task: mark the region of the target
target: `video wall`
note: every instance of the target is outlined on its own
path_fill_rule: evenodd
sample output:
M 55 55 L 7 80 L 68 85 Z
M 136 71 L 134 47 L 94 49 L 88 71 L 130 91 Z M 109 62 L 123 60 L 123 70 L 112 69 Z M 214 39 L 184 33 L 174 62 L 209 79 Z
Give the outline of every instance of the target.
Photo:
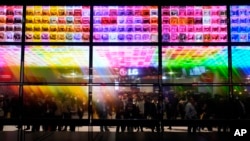
M 90 23 L 90 6 L 27 6 L 26 11 L 26 25 L 25 32 L 26 30 L 25 38 L 26 36 L 26 41 L 31 42 L 85 42 L 89 41 Z
M 25 49 L 24 72 L 24 82 L 49 82 L 66 83 L 64 82 L 73 83 L 84 83 L 88 82 L 89 76 L 89 46 L 26 46 Z
M 227 42 L 227 21 L 226 10 L 227 12 L 226 6 L 162 6 L 162 41 L 165 42 Z
M 231 47 L 231 42 L 248 42 L 250 38 L 250 29 L 248 24 L 250 12 L 249 6 L 229 6 L 229 10 L 226 5 L 216 6 L 114 6 L 88 6 L 84 5 L 72 6 L 35 6 L 29 5 L 25 7 L 21 5 L 8 6 L 6 5 L 0 5 L 0 46 L 1 52 L 0 57 L 0 81 L 5 82 L 20 82 L 21 57 L 24 59 L 24 82 L 73 83 L 88 83 L 90 64 L 93 69 L 93 83 L 157 83 L 160 78 L 165 83 L 187 83 L 191 82 L 218 83 L 225 83 L 229 82 L 228 77 L 229 73 L 227 68 L 231 68 L 228 57 L 229 49 L 232 53 L 233 83 L 243 82 L 243 76 L 248 76 L 247 61 L 247 57 L 243 57 L 247 52 L 248 47 L 242 46 L 235 46 Z M 206 46 L 195 46 L 187 43 L 197 43 L 197 42 L 209 44 Z M 208 75 L 213 78 L 209 80 L 203 79 L 203 75 Z M 222 46 L 215 46 L 209 43 L 218 43 Z M 101 43 L 111 43 L 111 44 L 107 46 Z M 175 45 L 180 42 L 182 46 Z M 184 78 L 185 82 L 180 80 L 180 78 Z M 23 50 L 24 57 L 21 56 Z M 113 46 L 112 43 L 118 43 Z M 54 42 L 55 45 L 49 44 Z M 230 15 L 226 14 L 230 11 Z
M 98 83 L 139 83 L 154 82 L 158 82 L 158 46 L 94 46 L 93 49 L 93 82 Z
M 22 31 L 23 13 L 23 6 L 18 5 L 14 6 L 10 6 L 0 5 L 0 42 L 21 42 L 22 35 Z
M 228 83 L 228 47 L 226 46 L 162 46 L 162 52 L 163 82 L 168 83 Z
M 247 42 L 250 40 L 249 27 L 249 6 L 245 5 L 241 6 L 230 6 L 230 10 L 225 6 L 162 6 L 160 12 L 158 6 L 93 6 L 93 16 L 90 15 L 91 6 L 25 6 L 26 11 L 23 11 L 24 7 L 20 5 L 8 6 L 4 5 L 0 5 L 0 42 L 21 42 L 22 38 L 22 34 L 25 34 L 25 41 L 28 42 L 90 42 L 90 32 L 93 31 L 93 42 L 178 42 L 228 42 L 228 34 L 231 34 L 231 42 Z M 159 26 L 161 26 L 162 41 L 158 41 Z M 22 25 L 25 25 L 25 33 L 22 30 Z M 230 17 L 227 17 L 227 11 L 230 11 Z M 93 24 L 93 29 L 90 29 L 90 24 Z M 94 23 L 90 23 L 92 17 Z M 228 31 L 228 25 L 230 25 L 230 31 Z M 24 12 L 26 16 L 23 21 Z M 157 20 L 160 19 L 159 15 L 161 15 L 161 21 Z

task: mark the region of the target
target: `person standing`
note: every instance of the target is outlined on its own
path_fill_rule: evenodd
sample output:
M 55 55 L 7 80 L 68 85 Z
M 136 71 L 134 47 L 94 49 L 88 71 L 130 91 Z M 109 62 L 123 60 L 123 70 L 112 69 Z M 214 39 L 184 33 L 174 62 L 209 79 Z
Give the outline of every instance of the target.
M 195 99 L 194 101 L 193 97 L 190 97 L 185 107 L 185 119 L 190 120 L 194 120 L 198 119 L 197 112 L 197 111 L 195 107 Z M 194 125 L 188 125 L 188 133 L 194 132 L 192 133 L 195 133 L 196 132 L 196 128 L 198 128 Z

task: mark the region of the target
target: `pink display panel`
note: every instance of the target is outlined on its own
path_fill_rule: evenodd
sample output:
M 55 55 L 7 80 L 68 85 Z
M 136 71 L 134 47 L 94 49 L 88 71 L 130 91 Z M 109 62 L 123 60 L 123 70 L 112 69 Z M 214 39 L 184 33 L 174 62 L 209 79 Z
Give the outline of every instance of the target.
M 227 23 L 226 10 L 226 6 L 162 6 L 162 41 L 165 42 L 227 42 Z
M 93 83 L 113 83 L 115 82 L 120 83 L 137 83 L 158 82 L 158 46 L 93 46 Z
M 158 42 L 158 6 L 94 6 L 94 15 L 93 38 L 94 42 Z
M 22 37 L 22 21 L 23 7 L 21 6 L 10 6 L 0 5 L 0 42 L 20 42 Z

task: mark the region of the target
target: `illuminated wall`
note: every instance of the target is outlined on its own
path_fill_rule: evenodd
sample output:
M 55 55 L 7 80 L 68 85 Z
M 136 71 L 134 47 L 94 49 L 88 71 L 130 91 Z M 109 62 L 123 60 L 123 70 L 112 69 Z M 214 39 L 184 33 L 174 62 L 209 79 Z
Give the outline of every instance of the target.
M 165 42 L 227 42 L 227 23 L 226 10 L 226 6 L 162 6 L 162 41 Z
M 231 30 L 231 41 L 234 42 L 249 42 L 250 40 L 250 24 L 249 26 L 250 20 L 250 6 L 230 6 L 230 12 Z
M 94 6 L 94 23 L 93 32 L 94 32 L 93 36 L 94 42 L 158 42 L 158 6 Z
M 236 83 L 249 83 L 250 81 L 250 65 L 249 61 L 250 57 L 249 58 L 250 50 L 250 46 L 233 46 L 232 49 L 232 66 L 233 82 Z
M 93 78 L 95 83 L 115 83 L 113 82 L 122 83 L 143 83 L 148 79 L 148 81 L 157 82 L 158 60 L 158 48 L 155 46 L 94 46 L 93 51 L 93 69 L 94 67 Z
M 19 82 L 20 80 L 20 72 L 21 54 L 21 48 L 20 46 L 6 45 L 0 45 L 0 82 Z M 13 57 L 14 56 L 16 57 Z
M 45 41 L 46 42 L 85 42 L 89 41 L 90 23 L 90 6 L 28 6 L 26 12 L 26 30 L 25 28 L 26 33 L 25 38 L 26 36 L 26 41 L 33 42 Z
M 222 83 L 220 82 L 226 83 L 228 80 L 228 51 L 226 46 L 164 46 L 162 49 L 162 55 L 163 77 L 163 81 L 169 83 L 191 83 L 195 82 L 206 83 Z
M 22 26 L 23 18 L 22 20 L 23 10 L 23 6 L 17 6 L 19 5 L 11 6 L 0 5 L 0 42 L 21 42 L 22 35 L 21 34 L 22 30 Z
M 89 47 L 85 46 L 25 46 L 25 69 L 24 73 L 26 82 L 54 82 L 63 83 L 67 82 L 72 83 L 84 83 L 88 82 L 89 56 Z

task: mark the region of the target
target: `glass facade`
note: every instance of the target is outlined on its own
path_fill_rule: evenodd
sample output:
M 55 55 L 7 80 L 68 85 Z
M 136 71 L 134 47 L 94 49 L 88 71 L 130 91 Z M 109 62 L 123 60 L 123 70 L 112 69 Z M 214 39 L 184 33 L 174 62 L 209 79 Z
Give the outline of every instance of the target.
M 226 101 L 242 99 L 245 105 L 249 108 L 250 65 L 248 59 L 250 47 L 248 37 L 250 33 L 248 29 L 249 13 L 248 6 L 147 6 L 33 6 L 24 7 L 20 6 L 10 6 L 0 5 L 0 95 L 4 101 L 0 108 L 4 109 L 3 119 L 8 119 L 21 117 L 25 120 L 46 118 L 47 119 L 85 120 L 89 123 L 103 119 L 107 120 L 136 119 L 150 120 L 159 118 L 154 116 L 157 110 L 154 106 L 160 104 L 163 120 L 174 119 L 184 119 L 182 111 L 179 109 L 182 103 L 186 103 L 190 96 L 194 98 L 200 109 L 208 100 L 214 112 L 210 119 L 229 119 L 234 117 L 216 117 L 216 102 L 222 99 Z M 174 103 L 176 115 L 171 118 L 167 112 L 166 104 Z M 136 111 L 133 116 L 126 114 L 129 104 L 136 106 Z M 59 129 L 43 124 L 43 130 L 54 130 Z M 243 118 L 250 117 L 250 110 L 246 108 L 246 112 Z M 74 126 L 70 130 L 75 131 Z

